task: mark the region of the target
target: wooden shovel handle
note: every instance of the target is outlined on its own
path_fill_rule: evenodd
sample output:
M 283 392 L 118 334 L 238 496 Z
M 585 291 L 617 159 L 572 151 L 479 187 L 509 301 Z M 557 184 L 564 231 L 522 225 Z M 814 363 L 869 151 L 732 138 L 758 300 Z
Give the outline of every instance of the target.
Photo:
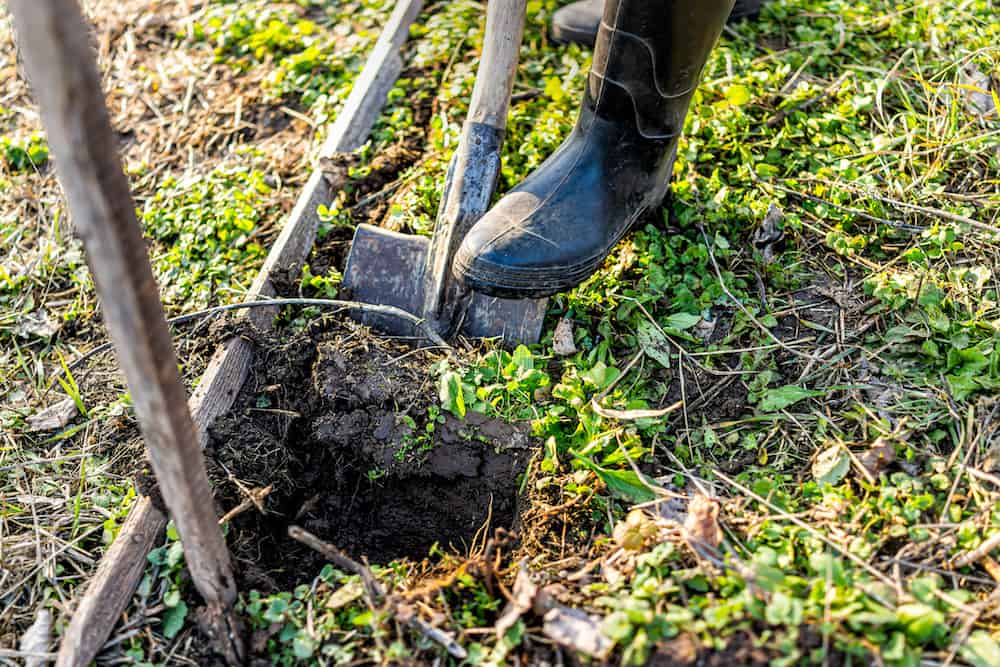
M 467 120 L 492 126 L 499 129 L 505 128 L 512 89 L 523 35 L 527 0 L 489 0 L 484 42 Z

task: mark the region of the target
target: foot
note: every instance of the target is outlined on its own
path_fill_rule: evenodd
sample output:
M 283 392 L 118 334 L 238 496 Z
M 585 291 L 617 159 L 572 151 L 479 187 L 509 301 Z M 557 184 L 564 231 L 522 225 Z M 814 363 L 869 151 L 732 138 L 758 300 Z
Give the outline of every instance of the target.
M 554 40 L 561 43 L 576 43 L 589 47 L 594 46 L 602 16 L 604 0 L 578 0 L 558 9 L 552 16 L 551 35 Z M 728 19 L 730 23 L 749 17 L 755 17 L 766 0 L 736 0 Z
M 702 69 L 728 15 L 732 0 L 676 0 L 652 3 L 647 0 L 607 0 L 580 114 L 570 137 L 535 172 L 502 199 L 468 232 L 455 256 L 453 268 L 458 278 L 478 292 L 505 298 L 540 298 L 571 289 L 596 271 L 616 243 L 647 210 L 660 204 L 668 186 L 679 135 Z
M 504 298 L 540 298 L 570 289 L 595 272 L 613 247 L 643 213 L 661 202 L 668 184 L 676 141 L 672 139 L 648 141 L 629 127 L 601 118 L 585 107 L 575 128 L 563 145 L 530 176 L 498 202 L 467 234 L 454 259 L 454 270 L 461 280 L 477 292 Z

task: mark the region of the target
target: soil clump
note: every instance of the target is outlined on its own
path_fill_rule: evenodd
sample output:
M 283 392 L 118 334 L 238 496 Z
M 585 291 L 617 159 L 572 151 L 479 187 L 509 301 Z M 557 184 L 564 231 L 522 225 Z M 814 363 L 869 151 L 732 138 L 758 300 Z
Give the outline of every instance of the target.
M 208 464 L 223 512 L 237 506 L 257 490 L 271 485 L 262 513 L 253 508 L 233 518 L 228 537 L 242 589 L 286 590 L 311 579 L 326 560 L 286 536 L 289 525 L 299 525 L 359 560 L 383 563 L 402 556 L 422 560 L 433 546 L 463 552 L 499 526 L 511 528 L 518 522 L 518 476 L 525 470 L 534 446 L 524 425 L 509 424 L 472 412 L 462 420 L 440 410 L 431 398 L 436 395 L 437 378 L 429 369 L 437 358 L 433 353 L 372 337 L 361 325 L 327 318 L 311 326 L 304 334 L 258 342 L 252 371 L 230 413 L 217 420 L 210 430 Z

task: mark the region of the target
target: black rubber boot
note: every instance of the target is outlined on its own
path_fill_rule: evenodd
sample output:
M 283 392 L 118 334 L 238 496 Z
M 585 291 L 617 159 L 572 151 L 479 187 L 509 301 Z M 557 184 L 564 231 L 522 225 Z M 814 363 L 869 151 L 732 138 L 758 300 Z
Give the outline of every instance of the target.
M 615 244 L 647 210 L 660 204 L 668 187 L 678 138 L 703 66 L 721 31 L 734 0 L 608 0 L 580 113 L 571 135 L 537 170 L 498 202 L 469 232 L 455 256 L 455 274 L 476 291 L 499 297 L 516 298 L 548 296 L 572 288 L 594 273 Z
M 551 32 L 553 39 L 563 43 L 576 43 L 590 47 L 594 46 L 604 7 L 604 0 L 579 0 L 562 7 L 553 14 Z M 736 0 L 728 18 L 729 23 L 758 15 L 765 0 Z

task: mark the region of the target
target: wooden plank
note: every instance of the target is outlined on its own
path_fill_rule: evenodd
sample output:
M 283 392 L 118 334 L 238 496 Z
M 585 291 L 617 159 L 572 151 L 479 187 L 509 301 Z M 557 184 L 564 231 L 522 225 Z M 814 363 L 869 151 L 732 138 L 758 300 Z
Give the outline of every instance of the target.
M 382 107 L 402 68 L 402 61 L 399 54 L 400 49 L 407 39 L 411 25 L 421 10 L 422 0 L 399 0 L 396 5 L 370 55 L 363 70 L 356 81 L 349 97 L 334 123 L 321 150 L 321 154 L 327 156 L 335 152 L 352 151 L 360 147 L 366 140 Z
M 118 537 L 108 550 L 83 594 L 64 634 L 56 664 L 60 666 L 82 667 L 93 661 L 128 604 L 144 570 L 146 556 L 162 536 L 167 520 L 145 497 L 135 503 Z M 422 8 L 422 0 L 399 0 L 393 12 L 320 151 L 320 157 L 357 149 L 364 143 L 401 69 L 399 50 L 405 42 L 410 26 Z M 312 247 L 319 221 L 315 208 L 332 200 L 336 185 L 332 186 L 318 167 L 312 173 L 249 292 L 247 300 L 275 295 L 271 280 L 279 271 L 297 274 Z M 252 343 L 242 338 L 233 338 L 224 342 L 216 351 L 189 401 L 199 441 L 203 448 L 206 443 L 208 425 L 229 410 L 246 377 L 253 352 Z M 269 330 L 274 316 L 265 309 L 255 309 L 249 314 L 255 326 L 264 331 Z

